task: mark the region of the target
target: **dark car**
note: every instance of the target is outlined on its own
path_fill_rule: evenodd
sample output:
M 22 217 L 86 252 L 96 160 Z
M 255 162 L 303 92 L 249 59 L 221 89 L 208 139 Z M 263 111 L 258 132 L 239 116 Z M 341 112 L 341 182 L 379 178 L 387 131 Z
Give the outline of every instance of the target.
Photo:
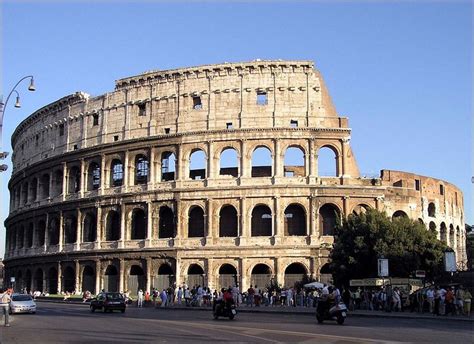
M 91 312 L 95 312 L 95 310 L 102 310 L 104 313 L 108 311 L 112 312 L 114 310 L 119 310 L 123 313 L 125 312 L 126 306 L 125 300 L 124 296 L 120 293 L 116 292 L 100 292 L 96 297 L 91 300 L 90 304 L 90 308 Z

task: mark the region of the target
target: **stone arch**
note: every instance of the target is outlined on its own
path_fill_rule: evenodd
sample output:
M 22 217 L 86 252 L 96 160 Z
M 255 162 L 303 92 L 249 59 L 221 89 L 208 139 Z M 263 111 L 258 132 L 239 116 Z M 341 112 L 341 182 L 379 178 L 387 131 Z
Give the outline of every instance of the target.
M 168 151 L 166 151 L 161 154 L 161 181 L 168 181 L 175 180 L 176 176 L 176 156 L 174 152 Z
M 34 225 L 31 221 L 28 226 L 28 229 L 26 233 L 26 247 L 29 248 L 33 247 L 34 228 Z
M 284 176 L 287 177 L 302 176 L 306 176 L 305 163 L 305 150 L 300 146 L 295 145 L 291 145 L 286 149 L 284 157 Z
M 137 185 L 141 184 L 145 184 L 148 182 L 149 174 L 149 160 L 147 156 L 143 154 L 138 154 L 135 156 L 134 171 L 134 184 Z
M 366 213 L 371 207 L 369 205 L 362 203 L 355 205 L 351 213 L 354 215 L 359 215 L 363 213 Z
M 99 189 L 101 182 L 101 169 L 100 164 L 92 160 L 89 164 L 87 172 L 87 190 L 90 191 Z
M 106 288 L 106 291 L 115 292 L 119 291 L 119 287 L 118 286 L 119 282 L 118 269 L 113 265 L 111 264 L 106 267 L 105 272 L 103 278 L 103 285 L 105 290 Z
M 335 234 L 335 227 L 338 219 L 341 213 L 339 208 L 335 205 L 331 203 L 326 203 L 319 208 L 319 223 L 320 233 L 324 236 L 331 236 Z
M 124 166 L 121 159 L 117 158 L 113 158 L 110 164 L 110 187 L 122 186 L 124 181 Z
M 330 144 L 327 144 L 320 147 L 317 154 L 318 172 L 319 176 L 324 177 L 336 177 L 340 175 L 338 161 L 339 153 L 336 147 Z
M 54 176 L 52 185 L 53 185 L 52 195 L 53 197 L 62 194 L 63 190 L 63 171 L 59 169 L 55 170 L 53 177 Z
M 50 175 L 48 174 L 43 174 L 40 179 L 40 198 L 43 199 L 50 197 Z
M 191 288 L 198 285 L 203 286 L 204 284 L 204 269 L 198 264 L 192 264 L 188 266 L 187 275 L 187 280 L 186 284 Z
M 76 193 L 80 191 L 81 183 L 81 178 L 80 167 L 75 165 L 74 165 L 70 167 L 69 166 L 68 173 L 68 193 L 71 194 Z
M 130 234 L 131 240 L 141 240 L 146 238 L 147 228 L 147 217 L 145 211 L 141 208 L 134 208 L 131 213 L 131 232 Z
M 236 286 L 238 282 L 237 280 L 238 276 L 238 274 L 237 270 L 232 264 L 224 263 L 219 267 L 218 276 L 219 274 L 218 285 L 218 291 L 222 288 L 226 288 Z
M 436 207 L 434 203 L 432 202 L 430 202 L 428 206 L 428 216 L 431 217 L 436 217 Z
M 287 266 L 285 270 L 284 277 L 284 286 L 289 287 L 294 287 L 296 283 L 302 281 L 304 276 L 308 274 L 308 270 L 304 264 L 298 262 L 294 262 Z
M 159 267 L 157 273 L 157 274 L 154 279 L 154 287 L 158 290 L 168 289 L 170 287 L 174 288 L 175 280 L 175 272 L 170 264 L 166 263 L 162 263 Z
M 121 235 L 121 220 L 119 211 L 114 210 L 110 210 L 107 214 L 106 216 L 105 231 L 105 240 L 108 241 L 115 241 L 120 239 Z
M 43 271 L 41 268 L 37 268 L 34 274 L 33 281 L 33 289 L 36 291 L 38 291 L 43 292 L 44 290 L 43 278 L 44 279 Z
M 159 219 L 158 238 L 174 238 L 176 235 L 176 228 L 175 217 L 172 209 L 166 205 L 159 207 Z
M 259 145 L 252 151 L 251 177 L 271 177 L 273 174 L 273 160 L 272 153 L 271 149 L 264 145 Z
M 252 211 L 251 228 L 251 236 L 272 236 L 273 232 L 272 227 L 273 218 L 271 209 L 266 205 L 261 204 L 254 207 Z
M 261 289 L 265 288 L 266 286 L 270 285 L 272 277 L 272 271 L 271 267 L 266 264 L 262 263 L 257 263 L 251 270 L 250 278 L 251 284 L 253 287 L 257 287 Z
M 193 206 L 189 209 L 188 218 L 188 237 L 205 237 L 205 226 L 204 213 L 203 209 L 199 206 Z
M 205 151 L 199 148 L 197 148 L 192 150 L 189 159 L 189 179 L 200 180 L 207 178 L 207 171 L 206 167 L 207 163 L 207 157 Z
M 447 228 L 445 223 L 443 221 L 440 225 L 440 240 L 446 244 L 447 244 Z
M 230 205 L 225 205 L 220 209 L 219 216 L 219 237 L 238 237 L 238 216 L 237 211 L 234 206 Z
M 332 272 L 329 263 L 325 263 L 325 264 L 321 266 L 320 271 L 320 282 L 327 284 L 332 284 Z
M 19 248 L 23 248 L 24 246 L 24 237 L 25 229 L 23 225 L 20 225 L 20 227 L 18 231 L 18 242 L 17 247 Z
M 92 242 L 96 241 L 97 235 L 97 220 L 96 215 L 92 212 L 87 212 L 84 217 L 83 224 L 83 239 L 82 237 L 83 242 Z
M 143 291 L 145 291 L 146 284 L 145 277 L 146 277 L 143 268 L 139 265 L 134 264 L 130 266 L 128 278 L 128 290 L 130 290 L 132 294 L 136 295 L 137 294 L 139 289 Z
M 63 280 L 63 290 L 66 292 L 71 292 L 75 291 L 75 270 L 71 266 L 67 266 L 66 268 L 65 266 L 63 273 L 62 272 Z
M 437 231 L 435 222 L 431 221 L 429 224 L 429 230 L 436 235 L 436 233 Z
M 58 245 L 59 243 L 59 220 L 57 216 L 53 216 L 49 221 L 48 234 L 49 240 L 49 244 L 52 245 Z
M 302 236 L 307 235 L 306 212 L 304 208 L 301 204 L 296 203 L 292 203 L 286 207 L 284 214 L 284 220 L 285 218 L 284 227 L 284 232 L 286 236 Z
M 30 185 L 29 196 L 29 201 L 32 202 L 36 201 L 38 196 L 37 194 L 38 186 L 38 178 L 34 177 L 31 181 Z
M 449 246 L 454 249 L 455 247 L 455 233 L 453 224 L 450 224 L 449 229 Z
M 61 291 L 58 290 L 58 271 L 55 267 L 51 267 L 48 271 L 48 292 L 51 294 L 57 294 Z
M 29 183 L 28 182 L 24 182 L 22 186 L 22 204 L 27 204 L 28 200 Z
M 76 242 L 77 240 L 77 218 L 74 214 L 69 214 L 64 217 L 64 243 L 67 244 L 71 244 Z
M 398 218 L 408 218 L 408 216 L 405 212 L 401 210 L 398 210 L 394 212 L 392 216 L 392 220 Z
M 220 166 L 219 171 L 219 175 L 229 175 L 235 178 L 239 177 L 239 157 L 238 152 L 235 148 L 231 147 L 225 147 L 221 152 L 219 159 Z
M 31 293 L 32 289 L 32 274 L 30 269 L 27 269 L 25 275 L 25 288 L 26 288 L 28 293 Z
M 88 265 L 85 265 L 82 272 L 82 287 L 81 291 L 83 292 L 88 290 L 89 291 L 95 295 L 98 291 L 95 290 L 95 270 L 92 266 Z

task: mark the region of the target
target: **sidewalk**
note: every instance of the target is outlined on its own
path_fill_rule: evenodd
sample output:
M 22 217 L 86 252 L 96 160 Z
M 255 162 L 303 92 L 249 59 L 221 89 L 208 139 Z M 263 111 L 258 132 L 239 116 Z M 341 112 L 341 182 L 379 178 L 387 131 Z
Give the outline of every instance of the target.
M 413 319 L 434 320 L 451 321 L 474 322 L 474 314 L 469 317 L 457 315 L 458 316 L 436 316 L 428 313 L 406 312 L 390 312 L 378 311 L 356 310 L 347 312 L 349 317 L 385 318 L 402 319 Z M 264 306 L 256 307 L 250 307 L 246 305 L 241 305 L 236 309 L 241 313 L 256 313 L 279 314 L 297 314 L 307 316 L 315 316 L 315 308 L 299 307 Z M 211 306 L 191 307 L 187 307 L 183 305 L 174 305 L 170 307 L 157 307 L 156 309 L 160 311 L 184 310 L 205 311 L 211 311 Z M 66 301 L 57 298 L 39 297 L 36 301 L 43 302 L 66 303 L 83 304 L 89 306 L 89 302 L 83 303 L 81 299 L 70 299 Z M 145 308 L 152 308 L 152 305 L 145 305 Z M 136 307 L 136 302 L 134 304 L 127 307 Z

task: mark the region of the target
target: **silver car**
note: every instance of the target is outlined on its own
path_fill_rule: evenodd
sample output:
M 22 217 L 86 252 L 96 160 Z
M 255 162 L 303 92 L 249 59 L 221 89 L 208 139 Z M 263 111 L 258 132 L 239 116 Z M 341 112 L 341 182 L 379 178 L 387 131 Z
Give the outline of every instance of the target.
M 10 312 L 11 314 L 16 313 L 32 313 L 32 314 L 36 313 L 36 304 L 32 297 L 33 296 L 31 296 L 27 294 L 13 294 L 11 298 L 10 308 Z

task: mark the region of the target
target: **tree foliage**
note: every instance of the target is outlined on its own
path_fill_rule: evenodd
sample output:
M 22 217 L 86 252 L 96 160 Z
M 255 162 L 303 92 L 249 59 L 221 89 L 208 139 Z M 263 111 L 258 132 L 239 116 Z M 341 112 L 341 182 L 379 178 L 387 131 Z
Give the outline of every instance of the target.
M 443 253 L 446 248 L 445 244 L 436 239 L 435 234 L 427 230 L 423 224 L 405 217 L 399 217 L 392 220 L 385 213 L 373 209 L 369 209 L 357 215 L 352 213 L 340 223 L 336 225 L 336 236 L 330 256 L 330 266 L 335 283 L 348 285 L 350 279 L 356 279 L 377 277 L 377 259 L 383 257 L 388 259 L 390 276 L 397 277 L 410 277 L 415 270 L 426 270 L 427 279 L 431 279 L 442 271 L 442 265 Z

